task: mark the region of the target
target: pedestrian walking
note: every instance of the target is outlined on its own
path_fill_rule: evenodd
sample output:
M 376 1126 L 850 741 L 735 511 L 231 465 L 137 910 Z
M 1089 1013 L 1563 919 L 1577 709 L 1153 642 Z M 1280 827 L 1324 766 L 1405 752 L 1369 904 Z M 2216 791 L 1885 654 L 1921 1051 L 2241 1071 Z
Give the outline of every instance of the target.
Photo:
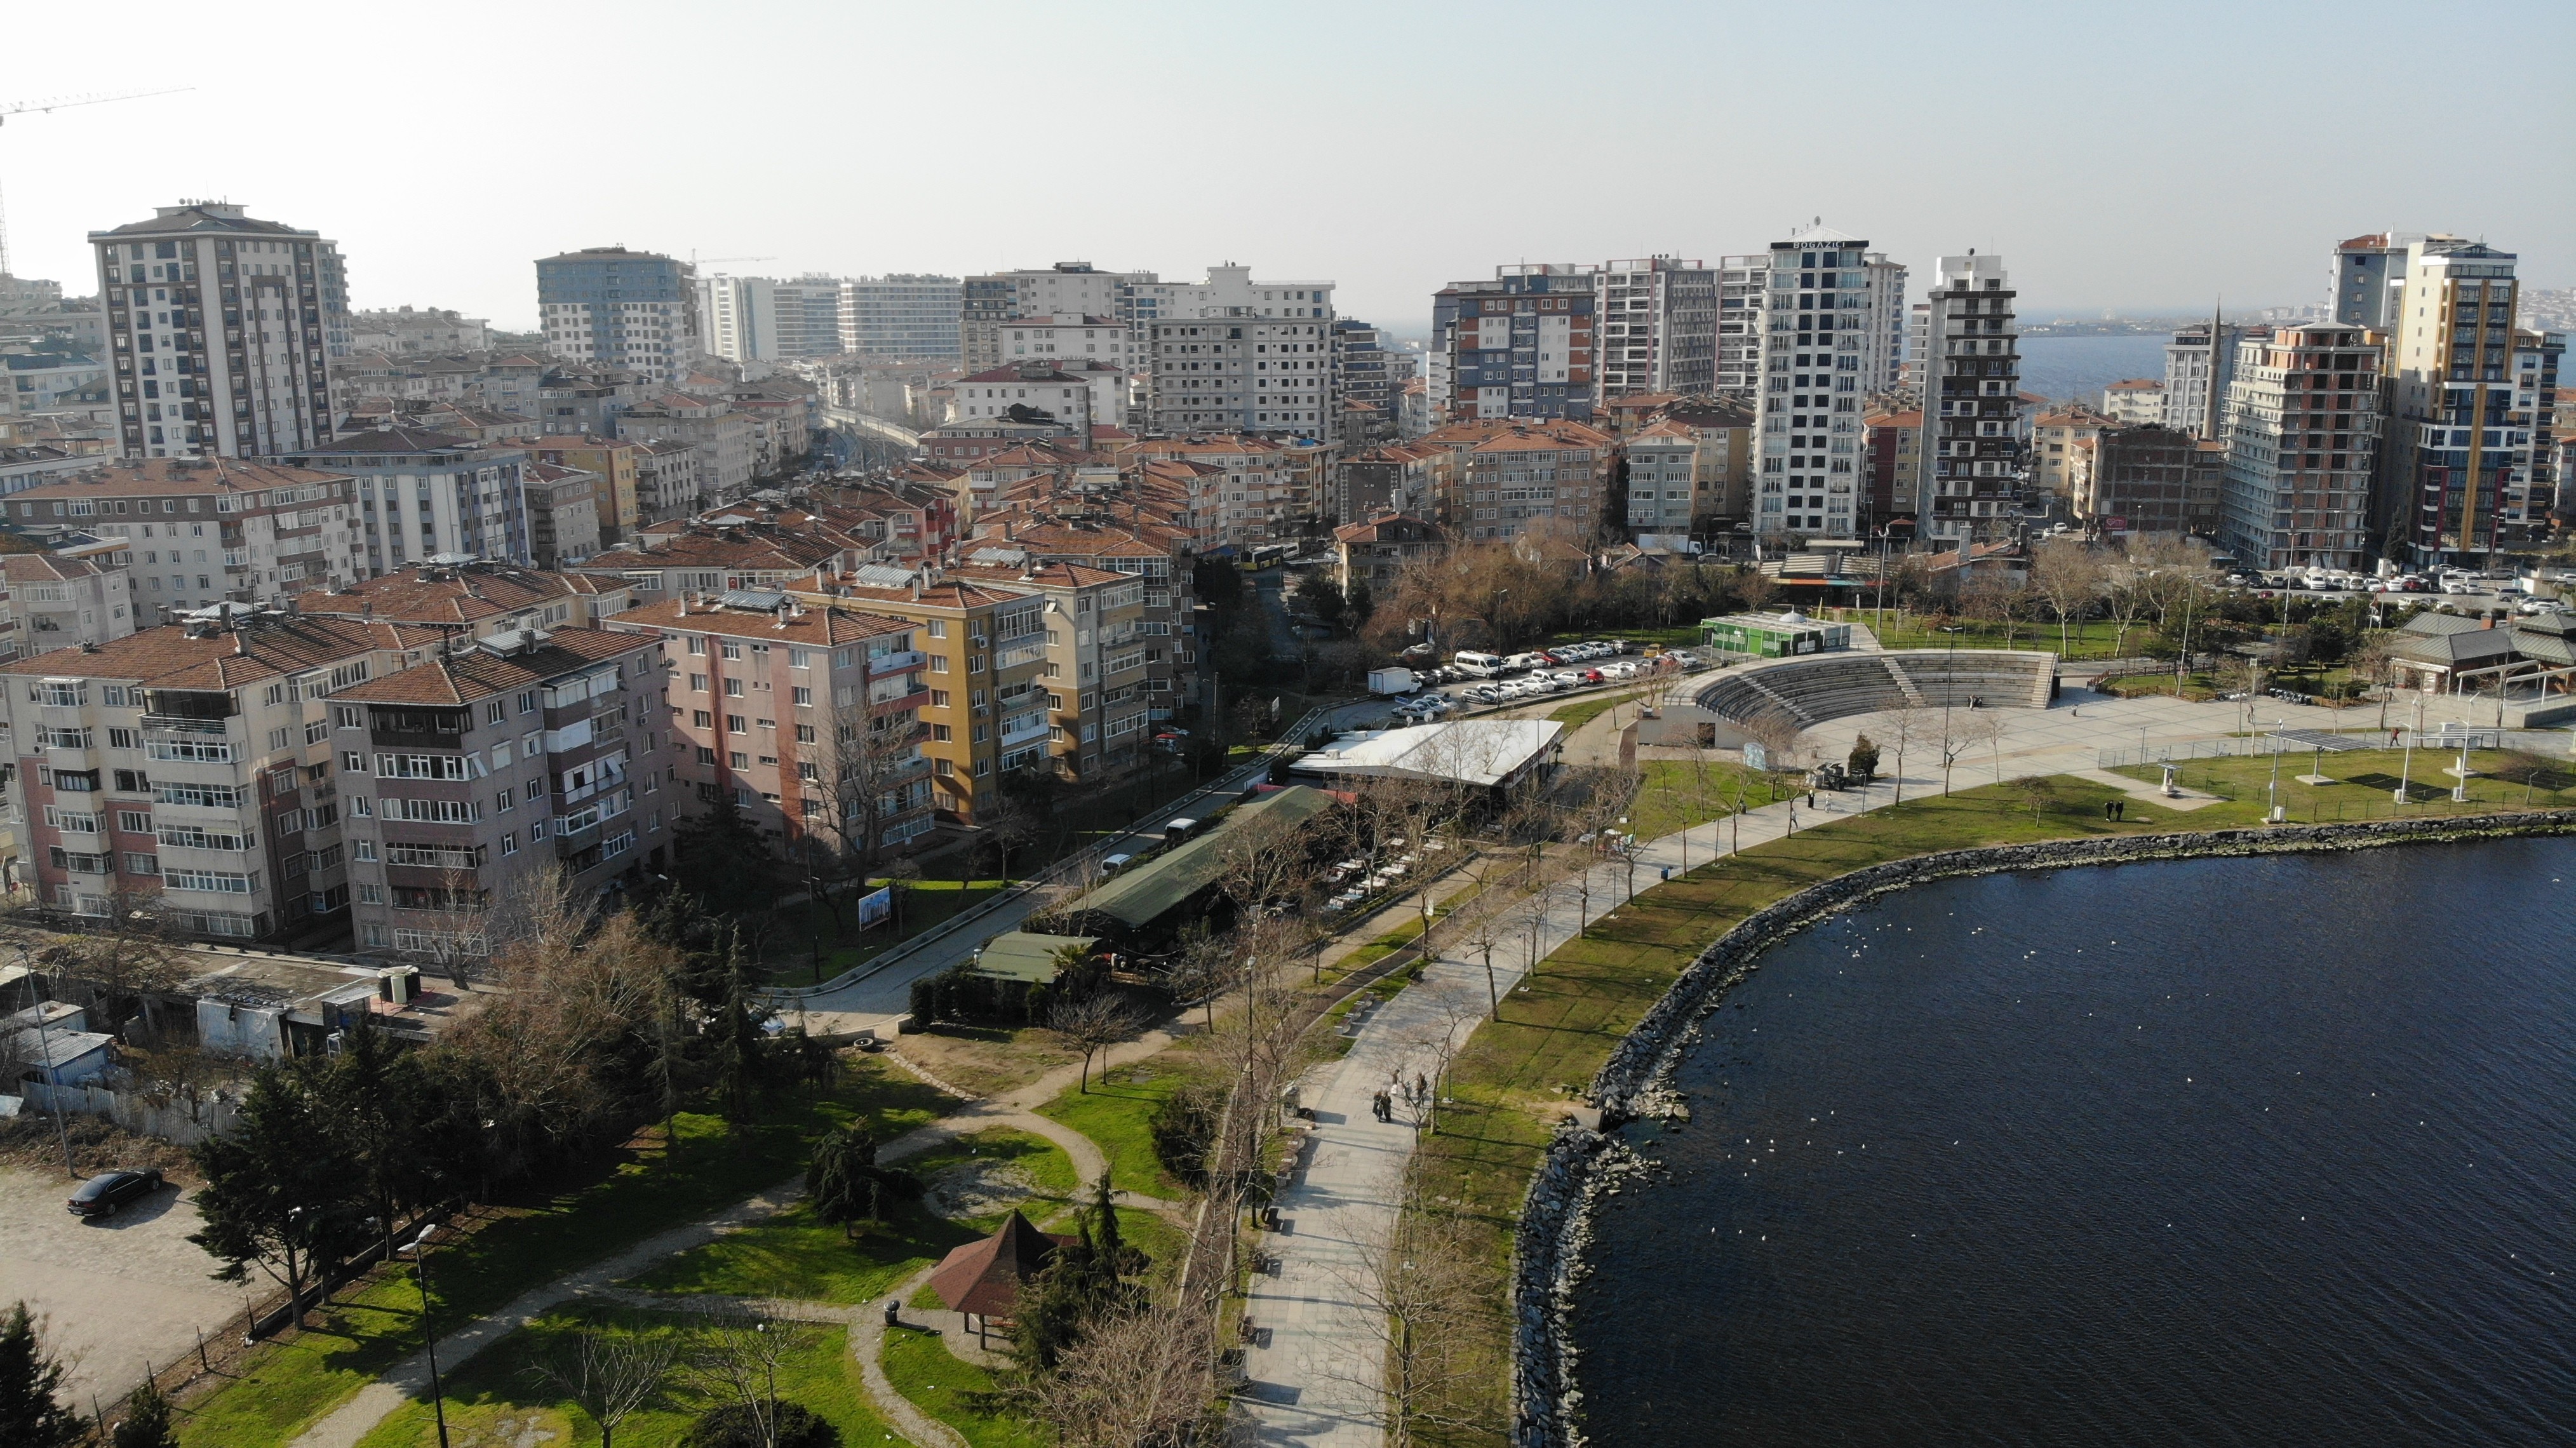
M 1417 1094 L 1416 1102 L 1417 1106 L 1428 1104 L 1431 1095 L 1430 1087 L 1426 1077 L 1418 1072 L 1414 1082 Z

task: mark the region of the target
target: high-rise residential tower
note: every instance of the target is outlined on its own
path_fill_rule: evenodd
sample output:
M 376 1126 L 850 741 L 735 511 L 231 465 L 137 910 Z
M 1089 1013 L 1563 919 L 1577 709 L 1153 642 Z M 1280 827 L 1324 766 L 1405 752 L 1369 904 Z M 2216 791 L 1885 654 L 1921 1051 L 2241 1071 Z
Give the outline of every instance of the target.
M 696 279 L 699 314 L 704 331 L 703 343 L 706 353 L 733 361 L 773 360 L 779 357 L 777 301 L 774 282 L 767 278 L 715 275 Z
M 2513 359 L 2516 345 L 2517 257 L 2478 242 L 2438 234 L 2410 240 L 2389 262 L 2399 276 L 2383 288 L 2391 300 L 2384 332 L 2393 418 L 2384 455 L 2378 520 L 2387 538 L 2416 562 L 2484 554 L 2510 541 L 2500 529 L 2515 476 L 2530 475 L 2534 433 L 2506 423 L 2515 410 Z
M 1597 278 L 1601 399 L 1642 392 L 1708 393 L 1716 384 L 1719 271 L 1699 261 L 1660 256 L 1605 262 Z
M 1772 245 L 1762 268 L 1764 286 L 1758 371 L 1765 394 L 1779 390 L 1771 384 L 1782 375 L 1823 368 L 1825 357 L 1836 374 L 1855 376 L 1862 395 L 1888 390 L 1899 382 L 1905 347 L 1907 270 L 1868 248 L 1868 242 L 1818 224 Z
M 1589 419 L 1596 399 L 1598 270 L 1589 264 L 1517 264 L 1497 267 L 1493 279 L 1458 282 L 1434 295 L 1434 346 L 1449 358 L 1450 416 L 1461 419 L 1536 418 Z
M 1159 314 L 1159 298 L 1147 298 L 1140 309 L 1137 286 L 1157 282 L 1155 273 L 1103 270 L 1086 261 L 1056 263 L 1052 268 L 1019 270 L 966 277 L 962 283 L 960 303 L 960 343 L 965 364 L 971 371 L 996 366 L 1007 360 L 1000 347 L 999 323 L 1025 316 L 1090 315 L 1111 317 L 1132 329 Z
M 1939 258 L 1924 318 L 1924 354 L 1918 361 L 1924 389 L 1923 441 L 1913 505 L 1922 539 L 1958 548 L 2010 535 L 2021 500 L 2027 465 L 2018 428 L 2019 354 L 2013 290 L 2001 257 L 1972 253 Z M 1837 473 L 1829 500 L 1837 502 L 1843 480 Z M 1841 437 L 1835 437 L 1839 470 Z
M 2215 313 L 2211 322 L 2180 328 L 2166 348 L 2161 425 L 2216 441 L 2223 433 L 2224 413 L 2242 340 L 2252 333 L 2248 327 L 2227 325 Z
M 1218 430 L 1323 435 L 1337 408 L 1332 367 L 1332 281 L 1259 281 L 1245 267 L 1230 263 L 1210 268 L 1207 282 L 1138 284 L 1133 302 L 1146 365 L 1148 426 L 1164 433 Z
M 537 261 L 541 319 L 549 352 L 568 361 L 640 372 L 663 384 L 678 384 L 702 348 L 703 327 L 693 266 L 665 255 L 633 251 L 621 246 L 588 248 Z
M 242 207 L 213 201 L 158 208 L 150 220 L 89 234 L 97 259 L 114 375 L 122 451 L 126 457 L 251 457 L 312 447 L 333 437 L 330 379 L 333 359 L 347 355 L 351 333 L 345 273 L 335 244 L 315 233 L 248 217 Z
M 2220 537 L 2241 564 L 2261 568 L 2312 566 L 2348 569 L 2364 566 L 2369 556 L 2372 485 L 2380 439 L 2381 351 L 2373 333 L 2358 326 L 2318 323 L 2254 331 L 2239 341 L 2224 413 L 2225 475 L 2221 491 Z
M 915 359 L 950 359 L 960 356 L 961 283 L 954 277 L 891 273 L 881 277 L 855 277 L 839 283 L 840 351 L 846 354 Z

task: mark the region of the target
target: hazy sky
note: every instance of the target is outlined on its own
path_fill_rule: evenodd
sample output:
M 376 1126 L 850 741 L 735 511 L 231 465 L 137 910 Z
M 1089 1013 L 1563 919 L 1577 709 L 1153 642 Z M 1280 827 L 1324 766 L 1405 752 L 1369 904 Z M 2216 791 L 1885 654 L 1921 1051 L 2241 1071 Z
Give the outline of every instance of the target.
M 1427 319 L 1432 289 L 1502 262 L 1750 252 L 1818 215 L 1927 274 L 1932 257 L 1973 247 L 2004 252 L 2030 312 L 2317 301 L 2333 241 L 2375 229 L 2456 230 L 2520 252 L 2527 286 L 2576 283 L 2576 4 L 2558 3 L 1872 5 L 1156 4 L 550 3 L 168 5 L 142 0 L 113 7 L 19 4 L 0 14 L 0 101 L 186 84 L 193 92 L 0 123 L 0 170 L 16 272 L 95 290 L 85 235 L 184 197 L 219 197 L 340 242 L 358 306 L 450 305 L 513 327 L 534 323 L 534 257 L 607 242 L 720 259 L 734 273 L 978 271 L 1079 259 L 1195 280 L 1210 262 L 1238 260 L 1265 278 L 1338 280 L 1342 313 L 1409 328 Z

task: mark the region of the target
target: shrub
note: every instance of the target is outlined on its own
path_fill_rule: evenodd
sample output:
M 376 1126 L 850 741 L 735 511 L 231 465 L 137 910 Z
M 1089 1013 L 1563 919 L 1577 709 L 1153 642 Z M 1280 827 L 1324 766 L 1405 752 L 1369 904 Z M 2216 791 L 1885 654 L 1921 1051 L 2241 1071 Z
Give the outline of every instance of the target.
M 701 1415 L 691 1427 L 683 1448 L 768 1448 L 749 1405 L 738 1403 L 721 1406 Z M 842 1448 L 843 1440 L 836 1427 L 793 1401 L 775 1404 L 775 1448 Z
M 1207 1086 L 1187 1086 L 1162 1100 L 1147 1124 L 1155 1154 L 1167 1170 L 1194 1189 L 1205 1186 L 1205 1160 L 1214 1142 L 1222 1106 L 1221 1094 Z

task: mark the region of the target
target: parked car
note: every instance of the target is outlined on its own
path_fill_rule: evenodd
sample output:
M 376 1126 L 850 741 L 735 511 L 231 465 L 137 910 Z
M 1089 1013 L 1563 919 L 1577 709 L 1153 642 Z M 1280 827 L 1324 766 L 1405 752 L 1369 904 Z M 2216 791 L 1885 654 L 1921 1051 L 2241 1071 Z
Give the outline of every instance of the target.
M 1101 873 L 1103 877 L 1114 876 L 1133 863 L 1138 856 L 1131 853 L 1119 853 L 1106 856 L 1101 860 Z
M 122 1207 L 160 1190 L 165 1183 L 161 1172 L 149 1169 L 117 1169 L 105 1172 L 82 1183 L 67 1201 L 67 1210 L 78 1216 L 111 1216 Z

